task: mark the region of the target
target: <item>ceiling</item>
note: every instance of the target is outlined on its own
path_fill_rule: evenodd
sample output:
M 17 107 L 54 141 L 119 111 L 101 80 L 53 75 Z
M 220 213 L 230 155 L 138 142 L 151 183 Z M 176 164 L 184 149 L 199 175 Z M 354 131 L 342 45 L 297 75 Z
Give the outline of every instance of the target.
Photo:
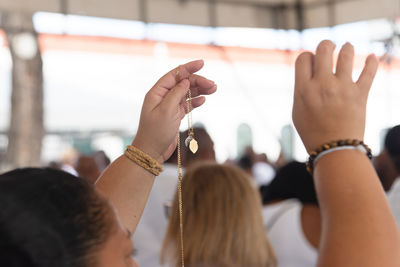
M 382 18 L 394 19 L 400 11 L 399 0 L 274 0 L 0 0 L 0 11 L 9 12 L 32 13 L 38 11 L 57 12 L 82 15 L 154 22 L 208 26 L 255 27 L 290 29 L 300 29 L 331 26 L 355 21 Z

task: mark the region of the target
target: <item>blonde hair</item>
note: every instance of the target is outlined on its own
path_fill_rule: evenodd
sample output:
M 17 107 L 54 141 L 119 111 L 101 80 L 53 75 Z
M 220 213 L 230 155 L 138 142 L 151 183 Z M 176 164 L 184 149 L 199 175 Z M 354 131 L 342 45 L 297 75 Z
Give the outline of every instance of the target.
M 271 267 L 276 266 L 276 259 L 268 240 L 266 231 L 263 224 L 261 212 L 261 200 L 258 192 L 251 184 L 249 179 L 245 173 L 239 169 L 231 166 L 208 163 L 195 166 L 187 170 L 183 180 L 182 188 L 183 208 L 183 225 L 184 233 L 185 265 L 191 267 L 208 267 L 212 266 L 219 267 Z M 162 263 L 169 262 L 178 267 L 180 264 L 179 219 L 177 194 L 175 194 L 167 231 L 162 249 L 161 258 Z

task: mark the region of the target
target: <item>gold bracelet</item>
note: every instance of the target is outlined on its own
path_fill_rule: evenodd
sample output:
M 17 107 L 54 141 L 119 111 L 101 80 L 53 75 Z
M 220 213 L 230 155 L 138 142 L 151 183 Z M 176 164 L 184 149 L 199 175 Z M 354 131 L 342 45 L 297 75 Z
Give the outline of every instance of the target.
M 128 145 L 125 150 L 124 155 L 132 161 L 134 162 L 141 167 L 145 169 L 154 175 L 157 176 L 163 171 L 162 165 L 157 161 L 150 156 L 139 149 L 131 145 Z

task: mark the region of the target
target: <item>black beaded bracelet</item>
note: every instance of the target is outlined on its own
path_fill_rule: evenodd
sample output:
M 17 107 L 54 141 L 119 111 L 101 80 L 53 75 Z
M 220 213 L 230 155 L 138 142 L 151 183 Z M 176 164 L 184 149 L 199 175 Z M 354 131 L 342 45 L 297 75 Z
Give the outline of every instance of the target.
M 372 152 L 370 148 L 362 141 L 355 139 L 347 139 L 345 140 L 339 140 L 326 143 L 322 145 L 316 149 L 311 152 L 308 160 L 306 164 L 307 168 L 307 170 L 312 176 L 316 160 L 317 160 L 323 155 L 328 153 L 323 153 L 328 151 L 332 152 L 335 150 L 342 150 L 340 149 L 335 149 L 338 148 L 342 148 L 346 147 L 353 148 L 357 148 L 359 147 L 363 149 L 369 159 L 372 159 Z

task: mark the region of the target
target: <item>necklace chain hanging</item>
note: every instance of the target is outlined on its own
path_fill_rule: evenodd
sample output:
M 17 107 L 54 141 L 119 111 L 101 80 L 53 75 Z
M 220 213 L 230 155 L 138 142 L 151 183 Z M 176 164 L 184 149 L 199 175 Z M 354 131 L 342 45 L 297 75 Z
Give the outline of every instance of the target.
M 181 157 L 180 148 L 181 150 L 180 141 L 180 134 L 178 129 L 177 140 L 177 154 L 178 174 L 178 201 L 179 215 L 180 239 L 181 264 L 184 267 L 184 258 L 183 227 L 183 213 L 182 188 L 182 176 L 183 178 L 182 172 Z
M 181 147 L 180 136 L 179 130 L 178 129 L 177 140 L 177 150 L 178 184 L 178 196 L 179 218 L 179 226 L 180 244 L 181 266 L 184 267 L 184 252 L 183 231 L 183 211 L 182 188 L 182 180 L 183 176 L 182 171 Z M 194 132 L 192 120 L 192 102 L 191 91 L 189 88 L 186 101 L 187 105 L 188 123 L 188 136 L 185 140 L 185 144 L 190 150 L 193 154 L 197 152 L 198 148 L 198 144 L 194 137 Z M 179 67 L 176 72 L 175 78 L 177 83 L 181 80 L 179 76 Z
M 188 136 L 185 141 L 186 148 L 187 146 L 193 154 L 197 152 L 198 148 L 198 144 L 194 137 L 193 123 L 192 120 L 192 106 L 191 102 L 192 100 L 191 95 L 191 91 L 189 88 L 188 93 L 188 97 L 186 101 L 187 105 L 188 119 L 188 128 L 189 128 L 188 132 Z

